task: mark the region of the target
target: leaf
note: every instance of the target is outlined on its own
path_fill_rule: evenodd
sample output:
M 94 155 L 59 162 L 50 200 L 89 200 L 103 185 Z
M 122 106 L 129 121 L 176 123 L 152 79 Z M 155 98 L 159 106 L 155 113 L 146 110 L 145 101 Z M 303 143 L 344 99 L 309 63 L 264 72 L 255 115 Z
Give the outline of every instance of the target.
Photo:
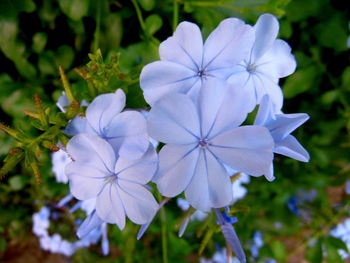
M 283 262 L 285 260 L 286 254 L 285 248 L 283 244 L 280 241 L 276 240 L 274 241 L 273 242 L 271 248 L 273 252 L 274 256 L 278 261 L 282 261 Z
M 22 190 L 27 183 L 28 182 L 28 178 L 22 175 L 18 175 L 16 176 L 12 176 L 9 180 L 9 184 L 12 190 L 17 191 Z
M 145 27 L 146 33 L 150 36 L 151 36 L 157 32 L 162 26 L 163 22 L 160 16 L 156 14 L 151 14 L 153 15 L 148 16 L 145 21 Z
M 294 74 L 287 78 L 286 82 L 283 87 L 283 91 L 285 98 L 292 98 L 299 94 L 303 93 L 307 91 L 313 86 L 315 85 L 316 78 L 318 74 L 317 72 L 317 68 L 313 66 L 311 66 L 304 69 L 301 69 L 295 72 Z
M 314 263 L 318 263 L 322 262 L 323 257 L 322 248 L 322 243 L 320 238 L 315 244 L 311 245 L 307 248 L 305 257 L 311 262 Z
M 59 0 L 59 5 L 61 9 L 67 16 L 73 20 L 79 21 L 80 20 L 85 16 L 87 15 L 89 8 L 89 0 Z
M 142 8 L 146 11 L 152 11 L 150 10 L 154 9 L 155 5 L 155 0 L 138 0 L 138 1 Z
M 32 47 L 35 52 L 38 53 L 42 52 L 45 47 L 48 38 L 46 34 L 42 32 L 37 32 L 33 37 L 33 45 Z

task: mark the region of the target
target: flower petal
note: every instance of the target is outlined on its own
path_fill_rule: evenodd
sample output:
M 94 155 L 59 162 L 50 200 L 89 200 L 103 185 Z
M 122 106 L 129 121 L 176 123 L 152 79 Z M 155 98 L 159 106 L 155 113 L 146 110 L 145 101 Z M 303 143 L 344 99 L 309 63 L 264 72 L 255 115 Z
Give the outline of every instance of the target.
M 273 106 L 271 102 L 270 98 L 268 95 L 264 95 L 260 103 L 259 109 L 254 122 L 254 125 L 264 126 L 268 124 L 270 122 L 275 120 L 275 115 L 273 111 Z
M 68 142 L 67 146 L 67 150 L 68 154 L 72 157 L 74 161 L 85 163 L 97 169 L 105 169 L 110 171 L 114 170 L 115 163 L 116 161 L 115 154 L 112 147 L 104 140 L 96 135 L 84 134 L 80 134 L 75 136 Z
M 258 19 L 254 27 L 255 31 L 255 42 L 252 49 L 251 58 L 252 61 L 255 61 L 265 54 L 266 51 L 270 49 L 277 37 L 279 29 L 279 25 L 278 21 L 276 17 L 270 14 L 262 14 Z
M 278 153 L 292 158 L 303 162 L 308 162 L 310 158 L 309 154 L 297 140 L 294 136 L 290 135 L 289 134 L 286 138 L 276 144 L 274 151 L 276 153 Z
M 140 159 L 134 160 L 127 159 L 120 157 L 116 164 L 115 170 L 115 174 L 117 174 L 118 178 L 130 181 L 141 184 L 145 184 L 149 182 L 152 178 L 155 173 L 158 166 L 158 157 L 154 148 L 150 143 L 148 150 Z
M 120 180 L 118 182 L 119 187 L 118 190 L 120 197 L 122 201 L 127 215 L 131 221 L 137 224 L 144 224 L 152 220 L 154 216 L 157 211 L 159 206 L 151 193 L 143 186 L 139 184 L 132 183 Z
M 96 211 L 98 216 L 103 220 L 108 223 L 117 224 L 121 231 L 125 226 L 125 212 L 123 204 L 118 192 L 117 186 L 114 182 L 106 184 L 100 194 L 97 198 L 96 203 Z
M 196 24 L 185 21 L 179 24 L 176 29 L 172 37 L 170 37 L 166 40 L 161 43 L 159 50 L 161 60 L 165 60 L 170 61 L 181 64 L 197 72 L 202 63 L 203 47 L 203 43 L 202 36 L 200 30 Z
M 272 136 L 276 143 L 278 143 L 288 136 L 293 131 L 300 126 L 309 119 L 309 115 L 305 113 L 299 113 L 295 114 L 278 114 L 275 116 L 276 120 L 267 124 L 266 126 L 270 131 Z
M 189 97 L 182 94 L 171 93 L 165 96 L 154 105 L 149 113 L 148 122 L 148 131 L 151 137 L 159 141 L 167 143 L 186 144 L 195 142 L 200 133 L 199 119 L 198 116 L 197 111 L 193 103 Z
M 252 73 L 251 78 L 254 84 L 254 86 L 257 102 L 259 105 L 264 95 L 269 95 L 273 105 L 273 111 L 276 112 L 280 112 L 283 104 L 283 94 L 281 88 L 278 86 L 277 81 L 270 76 L 264 73 L 259 71 L 256 71 Z
M 105 137 L 114 149 L 116 153 L 125 158 L 132 159 L 137 159 L 141 157 L 147 150 L 149 145 L 149 138 L 147 132 L 147 125 L 145 117 L 140 113 L 136 111 L 125 111 L 117 115 L 112 118 L 109 125 L 105 132 Z
M 238 87 L 232 86 L 228 86 L 224 83 L 218 81 L 212 82 L 208 82 L 203 85 L 200 100 L 200 108 L 202 132 L 202 138 L 211 138 L 229 129 L 235 128 L 241 124 L 246 118 L 249 108 L 248 109 L 246 94 L 241 91 Z
M 93 128 L 96 132 L 102 136 L 104 133 L 104 129 L 108 126 L 110 122 L 115 116 L 115 115 L 119 114 L 124 107 L 126 99 L 125 94 L 120 88 L 114 93 L 103 94 L 96 97 L 88 107 L 86 111 L 86 117 L 89 123 Z
M 269 132 L 265 127 L 255 126 L 242 126 L 219 135 L 211 140 L 210 145 L 210 150 L 220 159 L 232 168 L 238 171 L 247 173 L 248 175 L 259 176 L 265 174 L 268 170 L 273 158 L 272 150 L 274 146 L 273 140 Z
M 77 235 L 80 239 L 87 235 L 88 234 L 94 229 L 100 226 L 103 222 L 97 215 L 96 211 L 94 210 L 83 222 L 79 227 L 77 231 Z
M 99 194 L 105 183 L 104 178 L 108 176 L 109 172 L 106 170 L 101 170 L 94 167 L 90 166 L 85 163 L 76 162 L 72 162 L 65 167 L 65 172 L 69 180 L 70 190 L 74 197 L 80 200 L 85 200 L 90 199 L 95 197 Z
M 152 106 L 153 106 L 155 102 L 167 93 L 172 92 L 187 93 L 197 82 L 200 78 L 195 74 L 197 73 L 188 68 L 182 65 L 173 62 L 165 61 L 156 61 L 145 66 L 142 70 L 140 77 L 140 85 L 144 93 L 145 100 Z
M 76 135 L 82 133 L 95 134 L 97 135 L 96 131 L 93 129 L 87 120 L 86 117 L 82 117 L 78 115 L 79 116 L 74 117 L 68 124 L 66 128 L 65 127 L 64 132 L 70 135 Z
M 248 54 L 253 44 L 254 38 L 254 32 L 251 26 L 245 24 L 242 20 L 234 18 L 229 18 L 222 21 L 219 25 L 208 37 L 204 45 L 204 49 L 203 68 L 207 68 L 209 71 L 218 68 L 229 67 L 233 66 L 243 60 Z
M 185 193 L 186 198 L 193 207 L 202 211 L 209 211 L 211 207 L 217 208 L 227 206 L 232 202 L 233 196 L 231 186 L 230 179 L 225 169 L 211 153 L 201 148 L 200 154 L 193 177 L 188 187 L 186 188 Z
M 159 168 L 158 172 L 153 180 L 157 183 L 158 190 L 165 196 L 169 197 L 173 197 L 179 194 L 186 189 L 192 178 L 199 155 L 198 148 L 194 148 L 190 146 L 172 145 L 165 145 L 161 150 L 159 154 Z
M 270 75 L 275 78 L 282 78 L 287 76 L 291 74 L 295 71 L 296 67 L 296 61 L 294 57 L 291 53 L 291 48 L 288 43 L 282 40 L 278 39 L 274 41 L 272 46 L 257 62 L 258 68 L 259 66 L 259 71 L 263 72 L 267 75 Z

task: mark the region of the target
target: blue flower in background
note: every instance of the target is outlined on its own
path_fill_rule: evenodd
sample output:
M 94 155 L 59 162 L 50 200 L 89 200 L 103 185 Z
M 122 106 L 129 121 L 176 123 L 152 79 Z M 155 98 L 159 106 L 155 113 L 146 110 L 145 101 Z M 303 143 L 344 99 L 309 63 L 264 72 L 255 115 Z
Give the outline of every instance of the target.
M 203 46 L 202 35 L 197 25 L 189 22 L 183 22 L 179 24 L 173 36 L 162 42 L 159 48 L 159 52 L 161 60 L 149 64 L 144 67 L 140 76 L 140 85 L 144 92 L 144 96 L 147 102 L 153 106 L 156 101 L 164 95 L 170 92 L 176 92 L 188 94 L 193 97 L 197 97 L 202 84 L 208 80 L 214 78 L 225 79 L 233 73 L 232 68 L 244 59 L 248 54 L 252 46 L 254 39 L 254 33 L 252 27 L 246 24 L 241 20 L 234 18 L 229 18 L 222 21 L 219 25 L 208 37 Z
M 120 88 L 114 93 L 103 94 L 96 97 L 87 108 L 86 113 L 86 117 L 82 117 L 78 116 L 73 119 L 66 128 L 65 132 L 72 135 L 76 135 L 82 133 L 97 135 L 109 142 L 117 154 L 129 159 L 138 159 L 147 151 L 149 143 L 149 138 L 147 132 L 145 117 L 139 112 L 130 110 L 128 111 L 121 112 L 125 106 L 126 99 L 125 94 Z
M 261 100 L 264 95 L 268 94 L 272 100 L 274 112 L 279 112 L 283 104 L 283 94 L 281 89 L 278 85 L 279 78 L 285 77 L 293 73 L 296 67 L 296 62 L 294 57 L 291 53 L 291 48 L 286 42 L 280 39 L 276 39 L 279 30 L 279 26 L 277 18 L 270 14 L 262 14 L 254 27 L 255 37 L 255 41 L 248 55 L 237 65 L 232 70 L 233 74 L 229 77 L 228 81 L 240 86 L 242 92 L 246 92 L 250 99 L 246 103 L 250 103 L 249 108 L 251 112 Z
M 125 216 L 129 216 L 130 220 L 137 224 L 144 224 L 152 219 L 158 208 L 158 204 L 152 195 L 144 185 L 151 180 L 157 168 L 158 158 L 153 146 L 149 145 L 147 152 L 140 159 L 132 160 L 116 156 L 111 145 L 97 135 L 81 134 L 72 138 L 67 145 L 67 151 L 74 161 L 66 166 L 66 174 L 69 179 L 71 192 L 78 200 L 87 200 L 96 197 L 96 212 L 91 214 L 88 219 L 94 218 L 94 214 L 107 223 L 117 224 L 120 229 L 123 229 L 125 225 Z
M 227 206 L 232 202 L 233 196 L 230 178 L 223 164 L 225 164 L 238 171 L 257 176 L 265 174 L 268 170 L 273 156 L 272 152 L 273 142 L 271 135 L 266 128 L 257 126 L 247 126 L 237 127 L 246 119 L 247 113 L 241 94 L 234 89 L 228 87 L 225 91 L 216 88 L 216 82 L 208 81 L 202 88 L 199 99 L 196 105 L 187 95 L 176 93 L 166 95 L 153 106 L 148 117 L 148 129 L 150 136 L 159 141 L 167 143 L 161 150 L 159 154 L 159 168 L 154 180 L 157 184 L 159 190 L 164 196 L 173 197 L 184 191 L 186 198 L 193 207 L 206 212 L 213 207 L 217 208 Z
M 290 134 L 292 132 L 306 121 L 309 119 L 309 115 L 304 113 L 295 114 L 291 114 L 275 113 L 274 111 L 272 102 L 269 96 L 265 95 L 262 100 L 255 120 L 254 125 L 258 125 L 266 127 L 270 132 L 273 138 L 275 145 L 273 151 L 279 154 L 284 155 L 303 162 L 308 162 L 310 157 L 308 153 L 297 140 L 295 137 Z M 271 162 L 271 166 L 269 172 L 264 175 L 270 181 L 274 180 L 273 169 L 273 165 Z
M 348 218 L 343 222 L 339 224 L 333 229 L 330 232 L 331 235 L 342 240 L 346 245 L 349 251 L 350 251 L 350 218 Z M 343 259 L 345 259 L 349 257 L 349 253 L 343 250 L 340 250 L 339 252 Z

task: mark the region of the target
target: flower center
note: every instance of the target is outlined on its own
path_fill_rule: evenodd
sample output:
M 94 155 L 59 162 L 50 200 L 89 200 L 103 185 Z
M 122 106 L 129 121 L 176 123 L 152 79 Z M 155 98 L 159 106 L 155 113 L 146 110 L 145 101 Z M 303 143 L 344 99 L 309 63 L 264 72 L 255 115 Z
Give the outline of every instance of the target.
M 208 142 L 207 139 L 203 138 L 205 139 L 200 139 L 198 143 L 199 147 L 204 148 L 208 146 Z
M 197 76 L 202 77 L 204 74 L 205 76 L 205 73 L 206 69 L 201 67 L 201 68 L 198 69 Z
M 252 64 L 248 64 L 246 68 L 246 70 L 250 73 L 254 73 L 252 72 L 256 71 L 257 66 L 253 63 Z

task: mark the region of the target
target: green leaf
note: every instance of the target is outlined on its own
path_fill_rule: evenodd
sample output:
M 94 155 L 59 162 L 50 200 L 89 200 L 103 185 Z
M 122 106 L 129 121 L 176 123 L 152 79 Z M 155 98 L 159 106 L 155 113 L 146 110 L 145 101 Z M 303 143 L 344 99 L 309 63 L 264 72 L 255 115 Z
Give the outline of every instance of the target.
M 287 78 L 286 82 L 283 87 L 283 92 L 285 96 L 285 98 L 292 98 L 299 94 L 308 91 L 314 84 L 315 86 L 315 80 L 317 76 L 317 68 L 313 66 L 311 66 L 304 69 L 301 69 L 295 72 L 294 74 Z
M 320 238 L 314 245 L 310 246 L 307 248 L 305 257 L 311 262 L 314 263 L 318 263 L 322 262 L 323 257 L 322 248 L 322 241 Z
M 12 176 L 9 180 L 9 184 L 12 190 L 18 191 L 22 189 L 27 184 L 28 180 L 29 179 L 22 175 L 18 175 L 16 176 Z
M 7 243 L 4 237 L 0 236 L 0 253 L 4 252 L 6 250 L 7 244 Z
M 329 244 L 338 249 L 341 249 L 347 252 L 348 252 L 348 250 L 347 246 L 344 242 L 344 241 L 338 238 L 336 238 L 332 236 L 328 236 L 327 239 L 327 240 L 329 243 Z
M 71 66 L 73 62 L 74 58 L 74 53 L 73 49 L 69 46 L 65 45 L 61 46 L 60 46 L 57 51 L 55 57 L 56 65 L 59 66 L 59 65 L 63 67 L 65 69 L 69 69 Z
M 163 23 L 161 18 L 160 16 L 156 14 L 151 14 L 153 15 L 148 16 L 145 21 L 145 29 L 147 34 L 151 36 L 152 35 L 156 33 L 162 26 Z
M 325 240 L 326 250 L 326 252 L 328 260 L 328 262 L 335 262 L 340 263 L 345 261 L 341 258 L 341 257 L 338 251 L 340 249 L 335 246 L 334 247 L 335 243 L 333 239 L 332 241 L 329 237 Z M 339 242 L 338 244 L 335 245 L 339 245 Z
M 38 53 L 42 52 L 45 47 L 48 38 L 46 34 L 42 32 L 37 32 L 33 37 L 33 50 L 37 53 Z
M 59 0 L 59 5 L 62 11 L 70 18 L 77 21 L 82 19 L 82 17 L 86 16 L 88 12 L 89 8 L 89 0 Z
M 286 256 L 286 253 L 284 245 L 279 241 L 278 240 L 274 240 L 271 247 L 274 257 L 275 258 L 279 261 L 284 261 Z
M 150 11 L 154 9 L 155 5 L 155 0 L 138 0 L 138 1 L 142 8 L 146 11 Z

